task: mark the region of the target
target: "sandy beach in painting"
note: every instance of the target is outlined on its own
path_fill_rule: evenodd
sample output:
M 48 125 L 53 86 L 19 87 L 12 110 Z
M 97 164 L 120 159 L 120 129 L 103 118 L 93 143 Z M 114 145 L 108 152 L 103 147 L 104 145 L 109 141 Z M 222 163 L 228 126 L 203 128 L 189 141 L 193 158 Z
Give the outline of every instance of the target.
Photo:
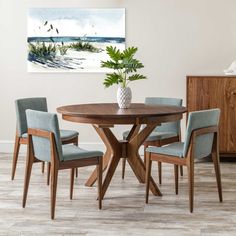
M 118 43 L 114 42 L 108 43 L 97 42 L 93 43 L 89 42 L 93 47 L 98 49 L 98 52 L 83 51 L 83 50 L 79 51 L 72 49 L 68 47 L 68 49 L 65 55 L 60 54 L 58 49 L 54 58 L 49 60 L 44 59 L 44 61 L 36 60 L 28 60 L 28 72 L 85 72 L 109 72 L 108 68 L 100 68 L 101 61 L 109 59 L 109 58 L 106 52 L 106 46 L 113 46 L 121 50 L 125 49 L 125 43 Z M 65 47 L 70 45 L 71 43 L 68 42 L 64 44 Z M 45 43 L 46 47 L 49 43 Z M 37 44 L 34 41 L 33 44 Z

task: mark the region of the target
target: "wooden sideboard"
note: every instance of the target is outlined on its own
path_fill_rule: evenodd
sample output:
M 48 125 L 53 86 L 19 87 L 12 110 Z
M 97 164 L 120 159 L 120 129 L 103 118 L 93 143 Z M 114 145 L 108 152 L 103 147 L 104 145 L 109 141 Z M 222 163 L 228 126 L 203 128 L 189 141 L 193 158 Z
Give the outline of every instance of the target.
M 187 106 L 188 112 L 193 111 L 214 108 L 221 108 L 220 129 L 220 150 L 221 156 L 232 156 L 236 157 L 236 76 L 202 76 L 187 76 Z

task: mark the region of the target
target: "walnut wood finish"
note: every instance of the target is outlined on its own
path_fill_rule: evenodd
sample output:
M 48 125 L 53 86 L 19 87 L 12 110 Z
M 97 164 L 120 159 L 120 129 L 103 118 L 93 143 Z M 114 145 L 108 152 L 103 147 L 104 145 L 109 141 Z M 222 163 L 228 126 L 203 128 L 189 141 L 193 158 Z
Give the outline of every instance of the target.
M 12 169 L 11 180 L 14 180 L 14 176 L 15 176 L 16 169 L 19 153 L 20 145 L 22 144 L 26 144 L 28 143 L 28 139 L 26 138 L 22 138 L 18 136 L 18 132 L 16 130 L 15 140 L 14 151 L 13 156 Z
M 199 110 L 215 108 L 220 108 L 221 112 L 219 130 L 220 134 L 219 149 L 222 156 L 236 156 L 236 76 L 187 76 L 187 102 L 188 112 Z
M 41 165 L 42 170 L 41 170 L 43 174 L 45 170 L 45 164 L 46 163 L 42 162 L 42 167 Z
M 128 141 L 132 140 L 130 139 L 137 135 L 141 127 L 140 125 L 134 125 L 128 135 L 126 139 L 126 141 L 130 142 Z M 124 179 L 125 174 L 126 158 L 127 157 L 123 156 L 122 165 L 122 179 Z M 145 157 L 144 159 L 144 164 L 145 162 Z
M 145 151 L 148 146 L 155 146 L 160 147 L 174 142 L 178 142 L 181 141 L 180 135 L 177 136 L 160 140 L 150 141 L 146 141 L 143 143 L 144 147 L 144 163 L 146 163 L 146 153 Z M 159 184 L 162 184 L 162 167 L 161 162 L 158 162 L 158 172 Z M 122 179 L 124 179 L 125 172 L 126 158 L 123 158 L 122 167 Z M 183 176 L 183 168 L 184 167 L 180 166 L 180 175 Z
M 162 123 L 167 122 L 176 121 L 176 116 L 182 119 L 182 113 L 186 112 L 186 108 L 184 107 L 171 106 L 153 105 L 148 105 L 141 103 L 132 103 L 129 109 L 120 109 L 116 103 L 105 103 L 103 104 L 91 104 L 73 105 L 65 106 L 57 108 L 57 111 L 62 114 L 63 119 L 74 122 L 80 123 L 99 124 L 103 125 L 126 124 L 135 124 L 137 125 L 142 124 L 153 123 L 153 124 L 157 123 L 158 118 L 158 123 Z
M 75 144 L 73 145 L 78 146 L 78 135 L 77 137 L 70 139 L 62 141 L 63 146 L 64 145 L 67 144 Z M 51 164 L 50 162 L 46 163 L 48 164 L 47 167 L 47 185 L 49 185 L 50 181 Z M 78 169 L 76 168 L 75 172 L 72 173 L 75 173 L 76 179 L 78 176 Z
M 132 104 L 129 109 L 119 109 L 118 104 L 93 104 L 73 105 L 60 107 L 56 110 L 62 114 L 63 119 L 74 122 L 92 124 L 98 134 L 106 146 L 107 150 L 104 156 L 103 166 L 103 170 L 107 169 L 107 170 L 102 187 L 102 196 L 103 198 L 108 188 L 118 164 L 121 158 L 127 157 L 126 158 L 139 182 L 144 184 L 145 180 L 145 175 L 146 171 L 145 166 L 138 153 L 139 148 L 157 125 L 161 123 L 181 120 L 183 112 L 186 112 L 186 108 L 173 106 L 163 106 L 140 104 Z M 133 124 L 133 126 L 126 141 L 118 141 L 117 139 L 111 130 L 111 127 L 118 124 Z M 150 180 L 150 189 L 153 193 L 153 194 L 161 196 L 161 192 L 151 177 Z M 85 184 L 91 187 L 98 177 L 95 170 Z M 140 132 L 140 128 L 142 124 L 148 125 Z
M 20 146 L 22 144 L 27 145 L 28 143 L 28 138 L 23 138 L 18 136 L 18 132 L 16 129 L 15 141 L 13 157 L 12 167 L 11 180 L 14 180 L 16 169 L 18 158 Z M 62 142 L 63 146 L 65 144 L 70 144 L 72 143 L 78 146 L 78 135 L 77 137 L 63 141 Z M 49 184 L 50 174 L 50 164 L 48 164 L 47 169 L 48 169 L 47 176 L 47 184 Z M 45 165 L 43 161 L 42 164 L 42 173 L 44 173 Z M 76 171 L 77 174 L 76 175 L 77 177 L 78 172 Z
M 219 198 L 220 202 L 223 202 L 222 193 L 221 176 L 220 172 L 219 155 L 219 134 L 217 126 L 214 126 L 206 128 L 198 129 L 192 132 L 191 138 L 188 150 L 186 157 L 182 158 L 175 156 L 170 156 L 161 154 L 151 153 L 147 152 L 147 157 L 146 164 L 147 162 L 146 183 L 146 203 L 148 203 L 149 191 L 149 185 L 151 173 L 151 167 L 152 161 L 164 162 L 167 163 L 174 164 L 175 176 L 175 189 L 177 195 L 178 193 L 178 166 L 187 166 L 188 175 L 189 191 L 189 208 L 191 213 L 193 212 L 194 194 L 194 164 L 195 142 L 197 136 L 209 133 L 214 133 L 214 137 L 213 141 L 212 152 L 211 154 L 214 165 L 217 183 Z
M 101 190 L 102 176 L 102 157 L 94 157 L 83 159 L 74 160 L 68 161 L 63 162 L 59 160 L 56 147 L 54 133 L 43 130 L 35 129 L 28 129 L 28 141 L 27 156 L 24 185 L 23 198 L 22 205 L 25 209 L 30 179 L 32 168 L 34 162 L 40 162 L 34 155 L 32 136 L 37 136 L 47 138 L 50 140 L 51 156 L 51 162 L 50 160 L 51 168 L 51 185 L 50 183 L 51 191 L 51 219 L 55 218 L 56 194 L 57 188 L 58 174 L 59 170 L 67 169 L 71 169 L 70 193 L 70 200 L 73 196 L 73 191 L 75 171 L 76 168 L 81 167 L 95 165 L 97 166 L 98 184 L 98 191 L 99 209 L 103 208 L 102 207 L 102 194 Z

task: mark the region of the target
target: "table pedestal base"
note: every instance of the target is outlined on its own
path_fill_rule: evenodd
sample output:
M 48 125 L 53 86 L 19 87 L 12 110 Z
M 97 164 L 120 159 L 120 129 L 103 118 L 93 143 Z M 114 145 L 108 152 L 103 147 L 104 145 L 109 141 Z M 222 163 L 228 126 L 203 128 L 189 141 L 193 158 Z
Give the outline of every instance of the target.
M 107 167 L 106 175 L 103 182 L 102 189 L 102 196 L 103 198 L 110 183 L 119 162 L 122 157 L 126 157 L 126 158 L 134 173 L 140 183 L 145 183 L 145 179 L 146 169 L 144 164 L 138 152 L 140 147 L 146 139 L 156 126 L 156 125 L 148 125 L 143 129 L 139 133 L 140 125 L 134 125 L 131 130 L 126 141 L 118 141 L 117 139 L 109 127 L 99 126 L 93 125 L 93 126 L 105 144 L 107 149 L 103 159 L 103 170 L 105 171 Z M 154 195 L 161 196 L 163 195 L 161 193 L 151 176 L 150 185 L 150 189 Z M 85 186 L 92 186 L 97 178 L 96 169 L 87 181 Z

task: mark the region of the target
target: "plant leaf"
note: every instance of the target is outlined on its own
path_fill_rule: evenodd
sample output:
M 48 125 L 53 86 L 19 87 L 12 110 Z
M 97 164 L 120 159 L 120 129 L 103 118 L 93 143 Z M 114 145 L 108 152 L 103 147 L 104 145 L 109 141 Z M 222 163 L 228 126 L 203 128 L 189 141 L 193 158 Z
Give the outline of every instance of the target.
M 131 81 L 139 80 L 143 79 L 147 79 L 148 78 L 140 74 L 135 74 L 130 76 L 129 76 L 128 80 Z
M 130 60 L 126 62 L 126 64 L 125 68 L 126 68 L 125 72 L 128 73 L 136 72 L 138 68 L 139 69 L 144 67 L 143 65 L 139 60 L 135 59 L 130 59 Z
M 132 58 L 133 58 L 134 54 L 137 52 L 138 48 L 136 47 L 130 47 L 126 49 L 125 49 L 122 54 L 123 58 L 128 60 Z
M 118 48 L 111 46 L 107 46 L 109 47 L 106 47 L 107 54 L 111 57 L 110 58 L 116 62 L 122 59 L 121 54 L 122 56 L 122 54 L 119 49 L 116 49 Z
M 110 60 L 108 61 L 101 61 L 101 67 L 105 68 L 103 67 L 107 68 L 114 69 L 119 69 L 119 64 L 116 62 L 114 62 Z
M 117 84 L 119 83 L 121 78 L 120 77 L 117 73 L 112 73 L 106 74 L 107 76 L 107 77 L 104 81 L 103 83 L 107 88 L 113 85 L 113 84 Z

